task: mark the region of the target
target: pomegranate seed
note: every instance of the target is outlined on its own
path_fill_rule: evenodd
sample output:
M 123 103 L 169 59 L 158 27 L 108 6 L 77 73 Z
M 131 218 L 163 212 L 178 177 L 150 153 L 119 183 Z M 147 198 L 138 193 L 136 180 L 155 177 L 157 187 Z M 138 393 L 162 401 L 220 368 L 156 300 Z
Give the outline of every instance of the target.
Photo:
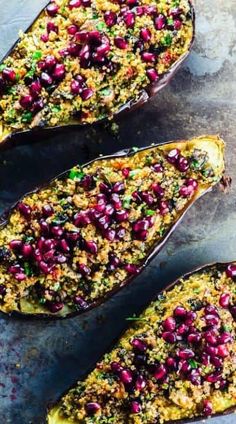
M 65 76 L 65 65 L 63 64 L 56 64 L 56 65 L 53 72 L 52 77 L 57 80 L 62 80 Z
M 127 221 L 129 215 L 127 211 L 125 210 L 118 210 L 117 212 L 116 210 L 115 217 L 116 221 L 119 222 Z
M 231 334 L 227 332 L 223 332 L 219 337 L 218 339 L 218 343 L 221 344 L 231 343 L 233 340 L 233 338 Z
M 42 86 L 39 80 L 34 80 L 36 81 L 33 81 L 29 88 L 30 90 L 30 94 L 31 92 L 32 97 L 36 97 L 41 93 L 42 87 Z
M 139 271 L 138 267 L 136 265 L 132 264 L 126 264 L 124 268 L 125 268 L 125 269 L 128 273 L 129 274 L 137 274 Z
M 31 95 L 26 95 L 22 97 L 21 98 L 19 102 L 22 108 L 26 109 L 30 109 L 31 105 L 32 105 L 33 99 Z
M 232 264 L 228 265 L 228 266 L 226 270 L 226 273 L 227 277 L 232 278 L 236 277 L 236 265 Z
M 156 164 L 153 165 L 152 168 L 155 172 L 160 173 L 164 172 L 163 171 L 163 169 L 162 165 L 156 163 Z
M 93 96 L 94 92 L 91 88 L 86 88 L 80 93 L 82 94 L 80 94 L 83 101 L 87 101 L 89 99 Z
M 107 26 L 110 27 L 111 27 L 116 24 L 117 20 L 117 16 L 115 12 L 110 11 L 106 11 L 104 15 L 104 19 Z
M 21 240 L 12 240 L 9 244 L 10 249 L 15 250 L 19 250 L 21 249 L 23 244 Z
M 205 353 L 203 353 L 201 359 L 202 364 L 206 366 L 207 366 L 211 363 L 210 362 L 211 357 Z
M 145 8 L 142 6 L 137 6 L 135 10 L 136 15 L 139 16 L 143 16 L 145 12 Z
M 145 378 L 141 375 L 139 375 L 136 380 L 135 385 L 136 390 L 141 391 L 146 387 L 147 382 Z
M 66 240 L 65 239 L 61 239 L 59 245 L 60 247 L 63 252 L 68 253 L 70 251 L 70 247 Z
M 142 61 L 148 63 L 154 63 L 156 59 L 155 54 L 154 54 L 150 52 L 142 52 L 141 55 Z
M 109 264 L 108 266 L 110 271 L 115 271 L 113 270 L 117 269 L 121 262 L 119 258 L 112 254 L 111 254 L 109 258 Z
M 176 327 L 176 322 L 174 318 L 172 317 L 168 317 L 162 324 L 163 328 L 167 331 L 174 331 Z
M 117 48 L 122 49 L 127 49 L 128 45 L 128 42 L 122 37 L 118 36 L 114 38 L 114 43 Z
M 52 22 L 48 22 L 47 25 L 47 31 L 48 33 L 53 32 L 58 33 L 58 26 L 54 24 L 56 23 Z
M 40 261 L 39 263 L 39 267 L 41 271 L 45 274 L 49 274 L 51 271 L 51 267 L 49 267 L 47 263 L 43 261 Z
M 179 31 L 182 26 L 182 21 L 178 19 L 177 19 L 175 20 L 174 21 L 174 30 Z
M 156 380 L 161 380 L 165 377 L 167 373 L 167 369 L 166 369 L 165 365 L 161 364 L 161 365 L 155 367 L 155 369 L 153 375 Z
M 117 193 L 123 193 L 125 189 L 125 186 L 123 182 L 116 182 L 113 187 L 112 190 L 112 192 Z
M 216 331 L 212 330 L 210 331 L 205 332 L 204 337 L 208 344 L 209 343 L 211 346 L 215 346 L 216 345 L 218 340 L 217 333 Z
M 79 232 L 75 232 L 75 231 L 73 232 L 67 232 L 65 235 L 68 241 L 73 244 L 77 242 L 78 241 L 80 237 L 80 233 Z
M 171 357 L 169 357 L 165 360 L 167 361 L 165 362 L 167 367 L 174 370 L 177 368 L 177 363 L 175 359 Z
M 135 23 L 135 17 L 134 13 L 130 12 L 126 12 L 128 13 L 125 13 L 124 17 L 124 21 L 127 28 L 133 28 Z
M 159 197 L 163 197 L 164 195 L 164 190 L 160 185 L 159 183 L 153 183 L 151 186 L 152 189 L 155 194 Z
M 24 244 L 22 247 L 22 254 L 24 258 L 27 258 L 31 256 L 33 252 L 33 249 L 31 245 L 29 244 Z
M 115 361 L 111 363 L 111 370 L 115 373 L 120 373 L 123 369 L 123 368 L 119 362 L 115 362 Z
M 177 167 L 180 172 L 186 172 L 189 168 L 189 164 L 188 160 L 184 157 L 180 155 L 177 161 Z
M 48 55 L 45 59 L 45 68 L 51 70 L 57 63 L 57 61 L 55 57 L 51 55 Z
M 20 265 L 16 264 L 17 265 L 12 265 L 8 268 L 8 272 L 12 274 L 14 274 L 18 273 L 23 272 L 23 270 Z
M 180 335 L 181 336 L 186 334 L 187 332 L 188 334 L 189 328 L 185 323 L 181 323 L 183 324 L 180 324 L 176 331 L 177 331 L 177 335 Z
M 176 342 L 176 337 L 175 333 L 168 331 L 166 331 L 162 333 L 162 337 L 167 343 L 171 343 L 172 344 Z
M 54 226 L 51 228 L 51 232 L 55 237 L 59 238 L 63 235 L 64 231 L 62 227 L 58 226 Z
M 89 253 L 93 254 L 97 254 L 98 250 L 97 243 L 93 241 L 86 241 L 85 244 L 85 248 Z
M 111 200 L 116 210 L 117 210 L 121 209 L 122 205 L 122 203 L 118 194 L 117 193 L 113 193 L 111 196 Z
M 120 371 L 119 376 L 120 379 L 122 383 L 126 384 L 130 384 L 132 382 L 133 378 L 132 372 L 128 369 L 124 369 Z
M 159 78 L 159 76 L 157 72 L 154 68 L 150 68 L 146 70 L 146 73 L 150 81 L 153 82 L 157 81 Z
M 76 80 L 72 80 L 71 85 L 71 92 L 74 96 L 75 95 L 81 94 L 82 90 L 81 84 L 77 81 Z
M 116 234 L 115 230 L 111 229 L 106 229 L 103 233 L 104 236 L 107 240 L 111 241 L 111 242 L 115 240 Z
M 147 28 L 142 28 L 140 31 L 140 38 L 145 42 L 146 42 L 150 41 L 151 37 L 151 31 Z
M 219 303 L 222 308 L 228 309 L 230 301 L 230 294 L 226 293 L 223 293 L 220 297 Z
M 90 268 L 86 265 L 81 263 L 81 264 L 78 265 L 78 271 L 84 276 L 86 276 L 90 274 L 91 272 Z
M 105 210 L 104 211 L 105 215 L 112 216 L 115 210 L 113 206 L 110 204 L 109 204 L 105 206 Z
M 188 311 L 185 318 L 185 323 L 186 325 L 190 325 L 192 324 L 195 319 L 196 321 L 197 316 L 196 312 L 192 311 Z
M 122 227 L 118 227 L 117 231 L 117 235 L 116 233 L 118 239 L 120 240 L 124 239 L 124 238 L 126 234 L 126 229 L 121 226 Z
M 18 209 L 21 214 L 26 218 L 30 218 L 31 217 L 31 213 L 32 211 L 31 207 L 22 202 L 18 204 Z
M 10 82 L 15 82 L 16 78 L 16 74 L 15 71 L 9 68 L 5 68 L 2 72 L 2 76 L 5 81 Z
M 23 281 L 27 278 L 25 274 L 22 272 L 18 273 L 17 272 L 14 276 L 14 278 L 18 281 Z
M 134 223 L 133 226 L 133 231 L 135 232 L 139 232 L 143 230 L 147 230 L 149 227 L 149 221 L 146 219 L 142 219 L 144 220 L 139 220 Z
M 192 333 L 188 335 L 187 339 L 189 343 L 194 344 L 198 344 L 200 342 L 201 338 L 201 334 L 199 333 Z
M 217 368 L 221 368 L 223 365 L 223 360 L 220 358 L 213 356 L 210 359 L 211 364 L 212 364 Z
M 178 149 L 172 149 L 168 154 L 166 158 L 168 162 L 172 164 L 176 164 L 179 158 L 180 154 L 180 150 Z
M 222 357 L 223 358 L 227 357 L 228 355 L 229 357 L 229 352 L 227 346 L 223 344 L 221 346 L 220 344 L 217 348 L 217 352 L 218 356 Z
M 206 381 L 211 383 L 215 383 L 219 381 L 220 381 L 221 377 L 221 373 L 222 372 L 218 371 L 217 372 L 210 374 L 205 377 Z
M 204 349 L 207 354 L 212 357 L 213 356 L 217 356 L 218 351 L 216 347 L 211 346 L 207 345 Z
M 98 404 L 100 403 L 94 402 L 90 402 L 86 404 L 85 408 L 88 415 L 95 415 L 101 408 L 102 407 Z
M 52 2 L 52 3 L 48 5 L 46 9 L 48 14 L 50 15 L 48 16 L 52 16 L 51 17 L 56 15 L 59 9 L 59 6 L 54 2 Z
M 161 30 L 165 28 L 166 22 L 165 16 L 161 14 L 159 14 L 155 19 L 155 27 L 157 30 Z
M 88 304 L 81 296 L 76 295 L 74 298 L 74 302 L 77 306 L 78 307 L 83 310 L 87 309 L 89 305 Z
M 45 235 L 49 234 L 50 228 L 49 224 L 46 221 L 42 220 L 40 222 L 40 227 L 41 233 Z
M 130 168 L 123 168 L 122 171 L 122 175 L 126 178 L 128 178 L 130 173 Z
M 49 37 L 48 34 L 42 34 L 40 38 L 42 42 L 43 41 L 45 43 L 49 41 Z
M 147 13 L 147 14 L 152 16 L 156 15 L 157 11 L 157 10 L 156 6 L 152 5 L 150 6 L 146 6 L 145 9 L 145 13 Z
M 76 214 L 75 213 L 74 220 L 74 225 L 78 227 L 82 227 L 87 225 L 91 223 L 91 220 L 87 213 L 82 211 Z
M 140 195 L 142 199 L 148 206 L 152 206 L 154 202 L 154 198 L 153 198 L 152 194 L 146 191 L 142 191 L 144 192 L 140 192 Z
M 132 340 L 131 344 L 135 350 L 142 352 L 145 352 L 147 350 L 147 346 L 145 342 L 143 340 L 136 338 Z
M 2 297 L 6 295 L 7 290 L 5 286 L 2 284 L 0 284 L 0 296 L 2 296 Z
M 91 0 L 81 0 L 81 3 L 83 7 L 90 7 L 91 5 Z
M 78 31 L 78 26 L 74 24 L 73 24 L 71 25 L 67 28 L 67 31 L 70 36 L 71 35 L 75 35 Z
M 218 316 L 218 312 L 215 306 L 208 304 L 210 305 L 207 305 L 204 309 L 204 313 L 207 314 L 212 314 Z
M 54 212 L 54 211 L 53 207 L 47 204 L 43 206 L 42 209 L 43 216 L 46 218 L 52 216 Z
M 47 303 L 49 304 L 47 305 L 49 310 L 50 310 L 51 313 L 57 313 L 61 310 L 63 309 L 64 305 L 62 302 L 55 302 L 51 303 Z
M 186 374 L 190 372 L 191 368 L 190 364 L 185 360 L 180 360 L 179 363 L 178 367 L 180 372 Z
M 185 308 L 181 306 L 177 306 L 174 311 L 174 316 L 179 318 L 183 318 L 184 320 L 185 316 L 186 318 L 187 312 Z
M 132 414 L 136 414 L 140 412 L 141 410 L 141 406 L 139 402 L 137 401 L 132 401 L 130 406 L 130 410 Z
M 208 326 L 218 326 L 219 324 L 219 317 L 215 315 L 211 314 L 207 314 L 205 317 L 206 323 Z
M 192 384 L 197 386 L 200 385 L 201 385 L 202 381 L 200 373 L 198 369 L 193 369 L 188 376 L 188 378 Z
M 81 6 L 81 0 L 70 0 L 69 3 L 69 8 L 71 9 L 76 8 Z
M 182 12 L 183 12 L 181 8 L 177 7 L 176 8 L 172 8 L 170 11 L 170 15 L 175 18 L 178 17 L 179 17 L 179 14 L 180 16 Z
M 39 249 L 35 249 L 34 254 L 34 258 L 36 261 L 37 262 L 41 262 L 42 260 L 42 255 Z
M 212 415 L 213 409 L 212 403 L 208 400 L 204 400 L 203 403 L 203 412 L 205 416 L 209 416 Z
M 193 350 L 187 348 L 185 349 L 181 349 L 178 351 L 178 355 L 181 359 L 185 359 L 186 360 L 194 357 L 195 356 L 195 352 L 194 354 Z
M 53 80 L 51 76 L 45 72 L 44 71 L 41 75 L 40 79 L 43 86 L 50 86 L 53 82 Z

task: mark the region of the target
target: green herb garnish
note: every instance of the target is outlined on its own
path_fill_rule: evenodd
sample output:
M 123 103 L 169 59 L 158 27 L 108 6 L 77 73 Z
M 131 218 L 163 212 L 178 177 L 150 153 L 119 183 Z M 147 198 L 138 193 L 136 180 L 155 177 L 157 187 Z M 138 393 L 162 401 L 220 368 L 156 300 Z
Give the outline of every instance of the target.
M 168 46 L 167 47 L 171 46 L 172 42 L 172 36 L 169 34 L 168 34 L 161 40 L 161 44 L 164 46 Z
M 32 56 L 32 59 L 35 60 L 40 60 L 41 59 L 43 54 L 42 53 L 42 52 L 37 50 L 37 51 L 34 52 Z
M 155 215 L 156 212 L 154 210 L 148 209 L 146 212 L 146 213 L 148 216 L 152 216 Z
M 27 277 L 31 277 L 33 275 L 33 271 L 29 263 L 28 262 L 24 262 L 24 271 Z
M 198 363 L 194 360 L 193 359 L 189 359 L 188 362 L 191 367 L 191 368 L 196 369 L 198 368 Z
M 33 115 L 31 112 L 27 112 L 23 113 L 21 120 L 23 123 L 30 123 L 32 121 Z
M 81 180 L 84 176 L 85 175 L 84 172 L 77 168 L 73 168 L 70 172 L 69 175 L 69 179 L 76 180 Z

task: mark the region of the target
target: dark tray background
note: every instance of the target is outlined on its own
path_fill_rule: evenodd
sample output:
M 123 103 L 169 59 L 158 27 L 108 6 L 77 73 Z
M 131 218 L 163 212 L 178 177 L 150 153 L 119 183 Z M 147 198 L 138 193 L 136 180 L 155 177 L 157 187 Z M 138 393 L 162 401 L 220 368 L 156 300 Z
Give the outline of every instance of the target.
M 185 138 L 206 133 L 220 133 L 227 142 L 227 170 L 234 180 L 229 194 L 224 194 L 218 189 L 202 198 L 188 213 L 161 253 L 137 280 L 99 308 L 82 316 L 60 322 L 30 321 L 0 317 L 0 423 L 5 424 L 43 424 L 46 404 L 57 399 L 60 394 L 88 371 L 128 324 L 125 318 L 142 310 L 159 289 L 183 273 L 198 265 L 213 261 L 228 261 L 236 259 L 236 207 L 236 187 L 235 183 L 236 171 L 236 103 L 235 70 L 236 56 L 235 52 L 236 36 L 236 0 L 197 0 L 197 34 L 195 46 L 188 60 L 169 86 L 140 110 L 126 115 L 119 123 L 119 132 L 114 137 L 108 125 L 43 136 L 41 141 L 30 146 L 18 146 L 10 151 L 0 152 L 0 210 L 4 209 L 24 193 L 78 162 L 82 163 L 102 153 L 112 153 L 126 147 L 147 145 L 153 142 Z M 16 39 L 19 28 L 25 29 L 47 0 L 32 1 L 28 0 L 0 0 L 0 56 L 3 56 Z M 235 414 L 228 417 L 213 419 L 211 424 L 236 424 Z

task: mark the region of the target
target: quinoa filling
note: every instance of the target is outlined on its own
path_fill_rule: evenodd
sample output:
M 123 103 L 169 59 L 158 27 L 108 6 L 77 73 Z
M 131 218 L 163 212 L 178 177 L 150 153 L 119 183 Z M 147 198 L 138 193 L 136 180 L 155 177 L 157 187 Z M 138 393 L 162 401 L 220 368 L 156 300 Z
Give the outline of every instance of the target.
M 172 66 L 189 50 L 193 35 L 193 21 L 191 5 L 188 0 L 160 0 L 156 1 L 144 0 L 108 1 L 98 0 L 57 0 L 51 2 L 40 15 L 27 33 L 21 33 L 19 42 L 0 66 L 0 107 L 2 130 L 2 135 L 14 131 L 28 129 L 37 126 L 53 126 L 76 122 L 81 123 L 90 123 L 112 115 L 118 112 L 120 108 L 128 102 L 138 100 L 142 88 L 161 79 Z
M 47 186 L 26 196 L 12 209 L 7 222 L 0 231 L 0 309 L 6 312 L 17 310 L 28 312 L 45 312 L 66 314 L 73 311 L 82 311 L 99 301 L 139 272 L 150 253 L 164 238 L 194 200 L 219 181 L 223 171 L 223 141 L 215 137 L 203 137 L 187 142 L 171 143 L 134 152 L 130 155 L 99 159 L 84 167 L 77 166 L 54 180 Z
M 214 265 L 180 279 L 169 291 L 162 293 L 140 317 L 131 318 L 134 322 L 132 327 L 128 330 L 111 352 L 105 355 L 103 359 L 84 381 L 77 383 L 48 414 L 48 424 L 65 424 L 69 423 L 98 424 L 149 424 L 170 422 L 202 416 L 208 417 L 236 406 L 236 264 Z

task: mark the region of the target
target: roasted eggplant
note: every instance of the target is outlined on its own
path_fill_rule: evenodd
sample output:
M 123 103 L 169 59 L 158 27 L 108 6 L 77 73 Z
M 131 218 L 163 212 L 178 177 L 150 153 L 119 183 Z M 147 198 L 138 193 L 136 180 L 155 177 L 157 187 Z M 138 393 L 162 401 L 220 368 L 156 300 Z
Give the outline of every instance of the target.
M 234 412 L 236 407 L 236 292 L 235 288 L 236 264 L 215 264 L 201 268 L 183 277 L 161 293 L 140 317 L 134 317 L 134 324 L 122 337 L 111 352 L 106 354 L 84 381 L 78 382 L 48 413 L 48 424 L 106 424 L 110 423 L 123 424 L 186 423 L 195 419 Z
M 21 33 L 19 40 L 0 65 L 0 142 L 11 141 L 11 134 L 27 131 L 37 127 L 44 128 L 91 123 L 114 115 L 137 104 L 141 104 L 167 84 L 169 80 L 189 52 L 194 38 L 194 13 L 190 0 L 128 0 L 124 1 L 78 0 L 54 0 L 42 11 L 33 24 L 25 34 Z
M 136 276 L 161 248 L 184 214 L 194 201 L 208 191 L 221 179 L 224 168 L 224 143 L 218 136 L 203 136 L 187 141 L 173 142 L 141 149 L 132 149 L 118 154 L 97 159 L 82 167 L 78 166 L 66 172 L 50 182 L 47 186 L 25 196 L 7 213 L 3 215 L 0 233 L 0 310 L 7 313 L 17 312 L 34 315 L 66 316 L 79 313 L 97 305 Z

